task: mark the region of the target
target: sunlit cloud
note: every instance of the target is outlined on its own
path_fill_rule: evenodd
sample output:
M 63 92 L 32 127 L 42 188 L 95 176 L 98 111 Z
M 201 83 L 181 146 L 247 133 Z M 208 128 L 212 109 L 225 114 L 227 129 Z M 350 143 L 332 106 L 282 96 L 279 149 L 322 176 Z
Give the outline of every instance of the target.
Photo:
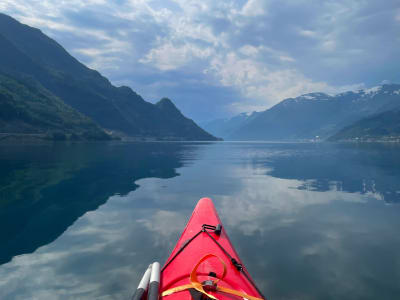
M 379 0 L 322 2 L 317 6 L 313 2 L 297 1 L 286 2 L 257 0 L 239 1 L 189 1 L 185 0 L 163 1 L 127 0 L 113 2 L 97 0 L 89 1 L 39 1 L 5 0 L 0 3 L 0 11 L 9 14 L 24 23 L 38 28 L 59 42 L 70 52 L 89 67 L 97 69 L 117 85 L 128 84 L 146 99 L 154 101 L 164 96 L 172 98 L 186 115 L 198 120 L 220 116 L 225 116 L 244 111 L 265 109 L 286 98 L 310 92 L 338 93 L 348 87 L 373 86 L 385 79 L 397 82 L 399 63 L 396 50 L 400 47 L 399 32 L 399 1 L 391 0 L 382 5 Z M 189 94 L 185 89 L 198 92 Z M 173 81 L 175 86 L 164 84 Z M 209 110 L 200 109 L 206 105 Z
M 177 69 L 186 65 L 190 60 L 198 58 L 202 59 L 208 58 L 212 54 L 212 50 L 209 48 L 201 49 L 192 45 L 185 45 L 181 47 L 177 47 L 171 44 L 172 43 L 168 43 L 160 46 L 160 47 L 152 49 L 145 57 L 139 60 L 139 62 L 147 64 L 151 64 L 157 68 L 163 71 L 169 70 L 173 70 Z
M 264 15 L 265 13 L 265 5 L 266 1 L 258 0 L 249 0 L 243 7 L 241 11 L 243 14 L 243 15 L 251 17 L 254 16 Z

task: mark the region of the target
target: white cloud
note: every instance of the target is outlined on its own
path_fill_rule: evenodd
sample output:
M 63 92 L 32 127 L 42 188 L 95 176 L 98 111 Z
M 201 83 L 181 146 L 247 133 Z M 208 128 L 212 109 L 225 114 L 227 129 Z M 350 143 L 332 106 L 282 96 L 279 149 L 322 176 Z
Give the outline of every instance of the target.
M 243 15 L 252 17 L 253 16 L 257 16 L 265 14 L 264 3 L 264 1 L 260 0 L 248 0 L 246 4 L 243 7 L 241 12 Z
M 381 36 L 394 32 L 389 30 L 369 36 L 361 28 L 380 23 L 373 18 L 390 13 L 390 17 L 400 20 L 398 11 L 382 9 L 381 13 L 365 17 L 369 3 L 341 1 L 323 3 L 316 8 L 304 1 L 291 1 L 282 6 L 276 1 L 247 0 L 242 2 L 238 1 L 187 0 L 161 1 L 131 0 L 119 3 L 100 0 L 84 1 L 75 0 L 69 1 L 3 0 L 0 4 L 0 10 L 13 16 L 25 23 L 40 28 L 47 34 L 61 43 L 70 52 L 90 67 L 97 69 L 114 82 L 135 82 L 132 88 L 138 91 L 150 91 L 143 97 L 159 98 L 166 95 L 165 91 L 176 93 L 169 96 L 178 101 L 189 101 L 179 86 L 191 77 L 193 85 L 201 77 L 210 84 L 210 91 L 216 87 L 238 93 L 236 99 L 242 99 L 240 103 L 231 103 L 235 111 L 248 108 L 259 109 L 267 108 L 285 98 L 313 91 L 331 92 L 343 91 L 348 74 L 355 74 L 348 81 L 352 87 L 355 82 L 363 82 L 367 77 L 364 72 L 357 71 L 361 65 L 369 66 L 371 70 L 376 69 L 375 53 L 379 52 L 382 61 L 378 64 L 382 68 L 388 68 L 386 61 L 392 61 L 398 39 L 380 40 Z M 166 88 L 154 82 L 170 81 L 168 70 L 175 72 L 176 88 Z M 199 111 L 193 96 L 193 112 Z M 214 103 L 225 107 L 226 103 L 220 104 L 217 98 Z M 348 68 L 352 68 L 352 72 L 347 73 Z
M 336 48 L 336 42 L 333 40 L 327 40 L 322 43 L 321 48 L 326 51 L 334 51 Z
M 258 48 L 251 45 L 245 45 L 239 49 L 239 52 L 247 56 L 252 57 L 256 56 L 259 52 L 259 50 Z
M 176 46 L 171 43 L 166 43 L 157 48 L 151 49 L 149 53 L 147 53 L 145 57 L 139 60 L 141 63 L 150 64 L 163 71 L 172 70 L 177 69 L 189 63 L 192 59 L 199 58 L 203 59 L 208 57 L 213 53 L 211 48 L 200 49 L 194 45 L 187 44 L 182 46 Z
M 220 81 L 223 85 L 238 88 L 249 100 L 245 102 L 233 102 L 230 109 L 236 113 L 244 111 L 258 111 L 266 109 L 277 102 L 286 98 L 298 96 L 305 93 L 320 91 L 332 94 L 340 92 L 344 89 L 355 89 L 360 87 L 360 85 L 341 87 L 332 87 L 324 82 L 316 82 L 306 77 L 295 69 L 289 68 L 287 69 L 273 70 L 264 63 L 246 58 L 241 58 L 235 53 L 231 52 L 224 56 L 217 57 L 212 60 L 210 69 L 207 71 L 214 74 Z
M 289 56 L 282 55 L 278 57 L 280 58 L 279 59 L 282 61 L 290 62 L 294 62 L 295 60 L 295 59 Z
M 317 32 L 315 31 L 301 29 L 300 28 L 299 33 L 301 36 L 309 37 L 313 38 L 318 36 Z

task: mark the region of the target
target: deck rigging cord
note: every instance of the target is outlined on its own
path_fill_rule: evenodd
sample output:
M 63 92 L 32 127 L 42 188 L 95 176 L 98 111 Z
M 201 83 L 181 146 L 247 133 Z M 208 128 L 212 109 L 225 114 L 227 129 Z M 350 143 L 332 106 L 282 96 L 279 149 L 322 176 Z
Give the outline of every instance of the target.
M 228 257 L 230 261 L 239 272 L 243 274 L 248 281 L 252 284 L 260 295 L 265 299 L 265 297 L 245 270 L 242 264 L 236 260 L 210 233 L 208 230 L 212 230 L 215 234 L 220 235 L 222 227 L 219 223 L 217 226 L 207 224 L 203 224 L 201 230 L 183 244 L 179 250 L 175 254 L 164 266 L 161 270 L 161 274 L 170 264 L 192 241 L 202 233 L 206 233 L 212 240 L 224 253 Z M 217 299 L 204 291 L 203 287 L 199 288 L 198 284 L 202 285 L 192 278 L 192 274 L 196 271 L 201 262 L 202 262 L 210 257 L 215 256 L 221 261 L 224 266 L 224 273 L 222 277 L 216 281 L 218 281 L 224 277 L 226 272 L 226 266 L 224 262 L 218 257 L 212 254 L 208 254 L 201 259 L 196 265 L 191 274 L 190 278 L 191 284 L 186 285 L 179 287 L 173 288 L 163 292 L 161 296 L 165 296 L 175 292 L 191 288 L 195 289 L 201 293 L 212 299 Z M 260 298 L 255 297 L 247 295 L 237 291 L 221 287 L 218 287 L 217 290 L 228 293 L 233 294 L 250 299 L 254 299 L 260 300 Z
M 229 294 L 234 295 L 250 300 L 264 300 L 257 297 L 251 296 L 243 292 L 224 287 L 217 285 L 218 282 L 224 278 L 227 272 L 227 268 L 225 262 L 219 257 L 213 254 L 207 254 L 198 261 L 195 266 L 191 272 L 189 277 L 190 283 L 172 288 L 162 292 L 161 296 L 167 296 L 179 292 L 186 290 L 190 290 L 189 291 L 194 299 L 202 299 L 204 294 L 208 299 L 218 300 L 219 299 L 209 293 L 206 291 L 217 291 Z M 215 257 L 220 261 L 223 266 L 223 274 L 218 278 L 214 281 L 210 281 L 200 282 L 197 276 L 197 270 L 200 264 L 211 257 Z M 193 291 L 197 291 L 197 295 Z

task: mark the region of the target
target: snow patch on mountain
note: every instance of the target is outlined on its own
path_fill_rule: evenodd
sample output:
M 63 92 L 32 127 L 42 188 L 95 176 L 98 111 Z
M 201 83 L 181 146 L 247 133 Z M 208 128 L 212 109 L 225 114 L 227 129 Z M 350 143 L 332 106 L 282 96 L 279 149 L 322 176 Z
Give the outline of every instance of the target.
M 316 93 L 311 93 L 302 95 L 298 97 L 294 98 L 297 103 L 300 100 L 328 100 L 332 97 L 329 95 L 324 93 L 314 92 Z
M 382 86 L 376 86 L 368 89 L 364 89 L 364 93 L 368 94 L 371 93 L 375 93 L 379 91 L 381 88 L 382 90 Z
M 310 94 L 305 94 L 307 95 L 302 95 L 300 98 L 311 100 L 316 98 L 316 97 Z
M 381 86 L 377 86 L 367 89 L 361 90 L 360 92 L 364 94 L 363 97 L 367 96 L 371 96 L 371 97 L 376 95 L 379 91 L 381 91 L 383 87 Z

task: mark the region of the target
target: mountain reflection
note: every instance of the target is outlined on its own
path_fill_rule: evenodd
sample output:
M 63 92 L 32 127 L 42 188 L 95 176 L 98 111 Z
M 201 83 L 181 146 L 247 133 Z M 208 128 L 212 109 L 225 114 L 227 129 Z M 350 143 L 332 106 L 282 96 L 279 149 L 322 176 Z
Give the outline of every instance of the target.
M 296 145 L 296 150 L 293 145 L 288 144 L 285 151 L 271 157 L 264 165 L 272 169 L 268 174 L 275 177 L 287 179 L 296 179 L 304 182 L 297 189 L 320 191 L 336 190 L 353 193 L 370 194 L 374 194 L 383 200 L 387 203 L 400 203 L 400 187 L 399 183 L 400 173 L 400 157 L 399 153 L 400 149 L 399 145 L 371 144 L 350 145 L 342 144 L 310 144 Z
M 45 179 L 50 183 L 33 193 L 33 185 L 24 180 L 25 189 L 37 197 L 30 201 L 19 198 L 2 205 L 17 217 L 17 209 L 28 203 L 35 217 L 25 225 L 33 236 L 31 239 L 23 229 L 14 235 L 15 240 L 23 235 L 25 243 L 38 238 L 43 246 L 32 253 L 13 257 L 12 261 L 0 266 L 0 299 L 129 299 L 148 264 L 156 260 L 163 263 L 175 244 L 198 199 L 207 195 L 213 199 L 225 228 L 241 259 L 258 285 L 269 299 L 399 299 L 400 293 L 397 262 L 400 248 L 400 237 L 397 233 L 400 223 L 400 205 L 386 205 L 382 199 L 388 190 L 396 190 L 395 182 L 399 182 L 398 161 L 395 146 L 368 145 L 364 148 L 354 145 L 236 143 L 194 144 L 150 144 L 112 145 L 108 147 L 81 145 L 81 149 L 65 151 L 63 159 L 52 157 L 53 150 L 32 150 L 26 159 L 14 160 L 20 170 L 27 160 L 37 162 L 31 169 L 45 169 L 28 172 L 25 178 L 39 178 L 33 176 L 56 164 L 60 167 Z M 52 233 L 57 224 L 56 218 L 40 220 L 41 216 L 57 210 L 51 203 L 63 202 L 63 211 L 77 218 L 86 201 L 92 202 L 91 194 L 99 198 L 83 216 L 69 222 L 70 226 L 51 243 L 45 243 L 46 231 Z M 46 199 L 44 212 L 36 210 L 35 204 Z M 368 191 L 368 180 L 374 180 L 375 188 Z M 60 213 L 56 217 L 64 222 L 67 218 Z M 100 182 L 98 187 L 89 186 L 92 181 Z M 76 163 L 60 164 L 71 159 Z M 16 246 L 10 256 L 18 254 Z M 19 195 L 26 194 L 21 188 Z
M 88 211 L 97 209 L 101 205 L 105 203 L 110 196 L 117 194 L 125 194 L 137 188 L 135 181 L 141 178 L 151 177 L 166 178 L 177 176 L 175 169 L 181 167 L 186 159 L 183 154 L 183 150 L 188 157 L 195 145 L 187 146 L 177 143 L 106 144 L 59 144 L 36 146 L 2 146 L 0 154 L 0 224 L 0 264 L 8 262 L 13 256 L 25 253 L 31 253 L 41 246 L 52 242 L 80 217 Z

